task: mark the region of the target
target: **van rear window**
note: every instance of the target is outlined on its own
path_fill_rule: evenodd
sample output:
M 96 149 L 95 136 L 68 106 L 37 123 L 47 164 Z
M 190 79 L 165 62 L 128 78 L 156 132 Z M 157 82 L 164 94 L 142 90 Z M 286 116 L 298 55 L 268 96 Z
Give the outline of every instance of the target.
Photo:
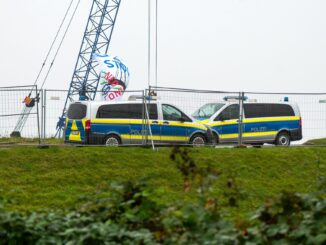
M 245 117 L 248 118 L 271 117 L 294 116 L 295 116 L 295 113 L 293 109 L 290 105 L 282 104 L 244 104 L 244 107 Z
M 104 105 L 99 107 L 96 118 L 117 119 L 142 119 L 146 116 L 144 116 L 144 111 L 143 104 L 116 104 L 112 105 Z M 157 105 L 155 104 L 150 104 L 152 105 L 147 105 L 148 107 L 149 115 L 150 119 L 155 120 L 159 119 L 158 118 Z
M 86 117 L 87 107 L 86 105 L 82 104 L 71 104 L 68 110 L 68 114 L 67 114 L 69 119 L 73 119 L 77 120 L 82 119 Z

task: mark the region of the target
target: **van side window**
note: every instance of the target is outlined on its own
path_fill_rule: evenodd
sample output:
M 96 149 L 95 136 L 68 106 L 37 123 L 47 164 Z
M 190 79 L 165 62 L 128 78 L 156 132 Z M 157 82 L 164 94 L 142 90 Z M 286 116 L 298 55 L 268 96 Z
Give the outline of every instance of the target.
M 237 119 L 239 118 L 239 105 L 237 104 L 232 104 L 225 109 L 216 117 L 214 121 L 221 121 Z
M 68 119 L 78 120 L 82 119 L 86 117 L 87 107 L 86 105 L 82 104 L 71 104 L 68 110 L 68 114 L 67 112 Z
M 295 113 L 293 109 L 290 105 L 284 104 L 244 104 L 244 110 L 246 119 L 247 118 L 270 117 L 295 116 Z
M 129 105 L 127 104 L 117 104 L 113 105 L 104 105 L 99 107 L 96 118 L 118 119 L 127 119 L 130 117 L 129 113 L 130 115 Z
M 117 119 L 143 119 L 144 116 L 145 118 L 145 112 L 143 106 L 143 104 L 115 104 L 113 105 L 104 105 L 99 107 L 96 118 Z M 155 120 L 157 120 L 158 116 L 157 109 L 157 105 L 151 104 L 152 105 L 148 105 L 148 108 L 150 119 Z
M 149 115 L 149 119 L 152 120 L 157 120 L 158 118 L 158 113 L 157 104 L 147 104 L 147 107 Z M 145 109 L 144 112 L 145 114 Z
M 192 122 L 192 120 L 181 111 L 173 106 L 165 104 L 162 105 L 163 115 L 163 120 L 168 121 L 181 121 L 182 119 L 186 122 Z

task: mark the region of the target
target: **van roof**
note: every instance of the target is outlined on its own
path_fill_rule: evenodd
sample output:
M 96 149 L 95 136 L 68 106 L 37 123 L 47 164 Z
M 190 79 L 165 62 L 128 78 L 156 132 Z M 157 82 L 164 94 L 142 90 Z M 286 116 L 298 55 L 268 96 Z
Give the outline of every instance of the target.
M 87 104 L 98 105 L 103 105 L 120 104 L 141 104 L 144 102 L 141 100 L 136 100 L 134 101 L 78 101 L 71 103 L 74 104 L 82 104 L 89 105 Z M 148 101 L 147 103 L 155 104 L 158 102 L 156 101 Z
M 297 105 L 297 103 L 295 102 L 278 101 L 271 102 L 257 101 L 252 101 L 248 100 L 250 101 L 245 101 L 242 103 L 247 104 L 284 104 L 293 105 Z M 225 104 L 239 104 L 239 101 L 215 101 L 217 102 L 212 102 L 206 104 L 218 103 Z

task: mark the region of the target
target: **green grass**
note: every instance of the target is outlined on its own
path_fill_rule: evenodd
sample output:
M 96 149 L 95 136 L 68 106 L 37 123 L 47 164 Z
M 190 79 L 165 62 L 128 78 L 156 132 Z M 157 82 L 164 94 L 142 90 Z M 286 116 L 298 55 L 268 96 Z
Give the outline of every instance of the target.
M 39 144 L 39 139 L 37 138 L 25 138 L 15 137 L 12 137 L 8 138 L 0 138 L 0 145 L 8 145 L 19 144 L 17 145 L 26 144 Z M 63 144 L 64 143 L 63 139 L 52 138 L 48 138 L 44 140 L 43 139 L 41 143 L 43 143 L 53 145 Z
M 22 211 L 33 211 L 43 209 L 68 208 L 77 203 L 80 197 L 93 193 L 109 182 L 131 180 L 135 181 L 143 177 L 150 178 L 150 186 L 158 193 L 153 197 L 160 202 L 165 203 L 176 201 L 181 199 L 191 201 L 195 199 L 195 191 L 184 193 L 182 177 L 169 157 L 171 149 L 167 148 L 162 148 L 155 152 L 150 149 L 138 148 L 100 148 L 52 147 L 48 149 L 38 149 L 34 147 L 16 147 L 12 148 L 0 148 L 0 195 L 11 201 L 8 205 L 7 209 Z M 316 191 L 316 179 L 326 172 L 319 167 L 326 164 L 326 148 L 312 147 L 314 148 L 292 148 L 228 149 L 190 148 L 191 154 L 199 165 L 203 166 L 210 164 L 220 171 L 221 175 L 214 186 L 214 194 L 219 198 L 225 189 L 228 176 L 234 175 L 238 184 L 245 193 L 245 199 L 240 202 L 240 208 L 235 211 L 246 215 L 262 205 L 266 198 L 276 196 L 283 190 L 306 193 Z
M 322 138 L 320 139 L 316 139 L 307 141 L 305 144 L 306 145 L 326 145 L 326 138 Z

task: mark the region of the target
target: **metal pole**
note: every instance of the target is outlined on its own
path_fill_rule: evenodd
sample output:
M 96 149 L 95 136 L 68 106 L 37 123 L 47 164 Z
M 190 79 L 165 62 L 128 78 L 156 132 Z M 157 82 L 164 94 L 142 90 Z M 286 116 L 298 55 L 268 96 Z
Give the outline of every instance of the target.
M 41 104 L 41 139 L 44 140 L 44 134 L 43 136 L 44 128 L 44 113 L 43 102 L 44 104 L 43 98 L 44 94 L 44 90 L 42 89 L 40 92 L 41 96 L 40 100 Z
M 239 93 L 240 96 L 239 97 L 239 134 L 238 143 L 240 147 L 243 143 L 243 104 L 244 96 L 244 92 Z
M 151 0 L 148 0 L 148 87 L 149 87 L 151 83 L 150 84 L 151 72 L 150 70 L 151 66 Z
M 156 0 L 156 19 L 155 23 L 156 21 L 155 33 L 156 37 L 155 38 L 156 42 L 155 43 L 155 53 L 156 51 L 155 56 L 155 85 L 157 88 L 158 84 L 158 0 Z
M 144 91 L 142 91 L 142 100 L 143 98 L 142 105 L 143 105 L 142 108 L 142 130 L 141 132 L 142 136 L 142 145 L 145 146 L 143 145 L 147 144 L 147 137 L 146 124 L 145 107 L 145 98 L 146 90 Z
M 43 117 L 44 122 L 44 126 L 43 131 L 44 129 L 43 133 L 44 137 L 44 142 L 46 138 L 46 110 L 47 104 L 46 106 L 47 96 L 47 91 L 45 88 L 44 93 L 44 103 L 43 101 L 44 105 L 43 107 L 44 113 L 44 119 Z
M 37 123 L 38 137 L 39 145 L 41 145 L 41 137 L 40 126 L 39 107 L 39 95 L 38 90 L 36 85 L 36 98 L 37 114 Z
M 155 150 L 155 147 L 153 137 L 150 123 L 150 119 L 147 105 L 147 101 L 145 97 L 144 100 L 145 98 L 144 102 L 145 100 L 145 108 L 147 123 L 149 131 L 150 139 L 151 139 L 152 149 Z

